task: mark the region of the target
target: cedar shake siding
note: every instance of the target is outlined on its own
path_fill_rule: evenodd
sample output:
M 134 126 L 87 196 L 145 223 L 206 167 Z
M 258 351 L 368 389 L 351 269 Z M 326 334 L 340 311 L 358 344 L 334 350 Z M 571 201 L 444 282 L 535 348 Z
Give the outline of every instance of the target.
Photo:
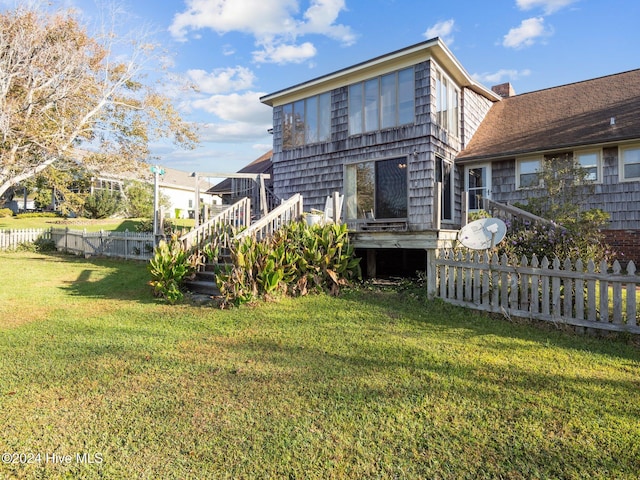
M 595 153 L 599 160 L 594 193 L 587 198 L 584 209 L 600 208 L 611 216 L 605 232 L 610 243 L 623 259 L 640 261 L 639 247 L 633 243 L 640 238 L 640 179 L 634 174 L 626 179 L 621 155 L 628 148 L 640 147 L 640 69 L 505 98 L 494 104 L 478 128 L 476 133 L 467 146 L 457 157 L 457 162 L 462 166 L 489 162 L 491 166 L 491 199 L 501 203 L 527 203 L 528 199 L 542 192 L 538 188 L 517 188 L 516 178 L 518 160 L 528 158 L 551 159 L 566 155 L 573 156 L 583 152 Z
M 345 194 L 345 177 L 348 166 L 366 162 L 394 160 L 406 165 L 406 203 L 407 207 L 406 223 L 409 231 L 423 231 L 433 229 L 434 205 L 433 201 L 436 179 L 436 156 L 444 159 L 452 170 L 452 218 L 442 220 L 441 228 L 458 229 L 460 224 L 460 192 L 464 182 L 461 173 L 454 165 L 455 157 L 460 151 L 465 140 L 472 137 L 492 103 L 499 100 L 498 96 L 471 81 L 466 72 L 455 70 L 460 67 L 438 39 L 409 47 L 410 53 L 418 61 L 410 62 L 396 52 L 389 55 L 392 66 L 381 68 L 387 57 L 372 60 L 375 67 L 359 66 L 342 80 L 340 72 L 329 75 L 331 81 L 326 80 L 327 88 L 323 89 L 324 77 L 311 81 L 308 94 L 294 92 L 306 88 L 306 84 L 290 88 L 296 95 L 286 90 L 263 98 L 264 103 L 273 104 L 273 179 L 274 193 L 281 198 L 287 198 L 296 193 L 303 194 L 305 210 L 324 208 L 326 197 L 337 191 Z M 349 135 L 349 85 L 412 68 L 414 81 L 414 122 Z M 286 110 L 291 103 L 330 92 L 331 132 L 326 141 L 292 147 L 285 143 L 284 119 Z M 446 76 L 448 94 L 457 90 L 457 134 L 454 128 L 445 129 L 439 126 L 436 109 L 437 97 L 437 75 Z M 273 100 L 282 95 L 283 101 Z M 454 109 L 450 101 L 449 110 Z
M 460 227 L 467 166 L 490 173 L 491 185 L 475 185 L 474 191 L 489 191 L 492 199 L 502 203 L 526 203 L 532 196 L 542 194 L 539 188 L 519 188 L 519 182 L 535 182 L 535 160 L 579 153 L 597 180 L 594 194 L 589 197 L 585 208 L 601 208 L 611 214 L 609 229 L 628 232 L 620 244 L 631 243 L 640 227 L 640 69 L 519 95 L 507 84 L 495 88 L 503 97 L 475 82 L 444 44 L 436 38 L 352 66 L 262 97 L 260 101 L 273 107 L 273 182 L 275 194 L 283 199 L 300 192 L 304 197 L 305 209 L 323 209 L 326 197 L 337 191 L 345 194 L 345 212 L 358 219 L 348 225 L 359 233 L 369 229 L 371 213 L 380 221 L 399 219 L 417 242 L 429 238 L 444 239 Z M 434 197 L 438 181 L 445 187 L 441 221 L 434 222 Z M 387 234 L 383 243 L 365 240 L 366 248 L 399 248 L 403 234 L 394 238 Z M 406 114 L 410 96 L 407 75 L 399 77 L 410 69 L 413 73 L 413 120 Z M 394 98 L 395 123 L 381 104 Z M 378 199 L 388 203 L 379 208 Z

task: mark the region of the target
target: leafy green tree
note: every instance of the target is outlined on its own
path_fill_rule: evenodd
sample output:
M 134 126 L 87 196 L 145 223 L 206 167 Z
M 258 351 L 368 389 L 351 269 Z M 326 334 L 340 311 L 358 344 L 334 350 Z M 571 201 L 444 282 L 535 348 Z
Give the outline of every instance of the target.
M 117 192 L 111 192 L 107 190 L 97 190 L 92 194 L 88 195 L 84 203 L 84 208 L 86 213 L 89 218 L 98 219 L 106 218 L 112 216 L 120 210 L 122 206 L 122 196 Z
M 53 10 L 52 3 L 39 2 L 18 2 L 18 7 L 0 12 L 0 196 L 10 188 L 66 159 L 102 172 L 132 170 L 149 154 L 149 142 L 159 138 L 171 138 L 180 146 L 191 148 L 198 141 L 192 125 L 183 121 L 168 97 L 162 94 L 162 84 L 148 82 L 148 78 L 163 78 L 163 72 L 155 67 L 167 64 L 163 61 L 164 53 L 139 26 L 129 35 L 120 35 L 115 28 L 124 15 L 114 11 L 109 20 L 92 31 L 82 23 L 76 10 Z
M 152 184 L 138 181 L 132 181 L 125 187 L 126 203 L 126 209 L 127 215 L 131 218 L 153 218 L 154 196 L 154 189 Z M 170 202 L 167 196 L 160 192 L 159 205 L 165 208 L 169 208 Z

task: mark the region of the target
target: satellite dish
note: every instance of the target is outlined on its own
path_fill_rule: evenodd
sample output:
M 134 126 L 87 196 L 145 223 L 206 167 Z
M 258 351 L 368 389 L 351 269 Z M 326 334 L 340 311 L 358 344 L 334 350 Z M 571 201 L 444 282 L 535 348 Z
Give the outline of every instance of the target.
M 484 218 L 472 222 L 464 226 L 458 233 L 458 240 L 466 247 L 475 250 L 482 250 L 492 248 L 502 241 L 506 234 L 506 226 L 504 222 L 497 218 Z

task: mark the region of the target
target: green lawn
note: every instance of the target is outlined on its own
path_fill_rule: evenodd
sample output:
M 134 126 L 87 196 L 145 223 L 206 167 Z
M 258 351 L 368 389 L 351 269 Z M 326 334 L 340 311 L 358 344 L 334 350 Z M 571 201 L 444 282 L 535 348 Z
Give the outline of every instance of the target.
M 0 255 L 0 270 L 12 279 L 0 288 L 0 452 L 22 454 L 1 457 L 0 478 L 165 479 L 244 478 L 410 478 L 568 478 L 637 479 L 640 468 L 640 350 L 633 339 L 603 339 L 573 335 L 548 327 L 523 325 L 435 302 L 428 303 L 412 291 L 367 288 L 346 292 L 341 297 L 310 296 L 227 310 L 188 305 L 166 306 L 151 298 L 145 264 L 22 252 Z
M 45 217 L 27 217 L 23 218 L 15 217 L 0 217 L 0 230 L 13 229 L 32 229 L 63 228 L 68 227 L 72 229 L 92 231 L 123 231 L 128 230 L 132 232 L 137 230 L 141 220 L 139 219 L 123 219 L 113 218 L 98 220 L 79 218 L 72 219 Z M 195 220 L 184 219 L 182 220 L 172 220 L 177 226 L 184 227 L 192 227 Z

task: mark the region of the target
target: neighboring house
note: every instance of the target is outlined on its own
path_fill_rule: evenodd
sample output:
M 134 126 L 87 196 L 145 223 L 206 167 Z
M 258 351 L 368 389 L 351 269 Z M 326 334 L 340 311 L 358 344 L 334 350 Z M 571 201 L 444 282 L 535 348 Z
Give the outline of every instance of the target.
M 186 172 L 170 168 L 162 167 L 164 174 L 160 175 L 158 184 L 159 192 L 168 199 L 170 206 L 165 213 L 165 218 L 194 218 L 195 212 L 195 179 L 190 172 Z M 142 177 L 133 174 L 123 175 L 97 175 L 92 178 L 91 190 L 102 189 L 123 192 L 126 182 L 135 180 L 153 184 L 154 180 L 153 175 L 150 173 Z M 204 179 L 200 179 L 200 204 L 209 206 L 222 205 L 222 197 L 206 192 L 212 185 Z
M 505 85 L 491 90 L 475 82 L 440 39 L 435 38 L 262 97 L 260 101 L 273 107 L 273 181 L 275 194 L 282 199 L 301 192 L 307 208 L 323 208 L 326 196 L 337 190 L 345 195 L 344 212 L 357 248 L 367 250 L 366 261 L 368 271 L 393 270 L 393 266 L 419 267 L 425 251 L 443 246 L 456 236 L 466 209 L 475 209 L 475 194 L 483 194 L 501 202 L 526 201 L 529 183 L 535 171 L 535 159 L 544 154 L 575 152 L 583 165 L 596 170 L 599 192 L 590 206 L 602 207 L 612 215 L 611 229 L 638 231 L 640 219 L 637 204 L 640 187 L 640 91 L 638 71 L 507 98 L 511 86 Z M 470 192 L 471 205 L 463 205 L 463 191 Z
M 269 176 L 263 179 L 263 183 L 267 194 L 267 198 L 272 200 L 272 207 L 274 198 L 273 196 L 272 167 L 272 149 L 236 172 L 242 176 L 247 175 L 243 178 L 227 178 L 209 189 L 207 193 L 220 196 L 225 204 L 232 204 L 241 199 L 247 197 L 251 198 L 252 206 L 256 208 L 260 205 L 260 184 L 258 175 Z

